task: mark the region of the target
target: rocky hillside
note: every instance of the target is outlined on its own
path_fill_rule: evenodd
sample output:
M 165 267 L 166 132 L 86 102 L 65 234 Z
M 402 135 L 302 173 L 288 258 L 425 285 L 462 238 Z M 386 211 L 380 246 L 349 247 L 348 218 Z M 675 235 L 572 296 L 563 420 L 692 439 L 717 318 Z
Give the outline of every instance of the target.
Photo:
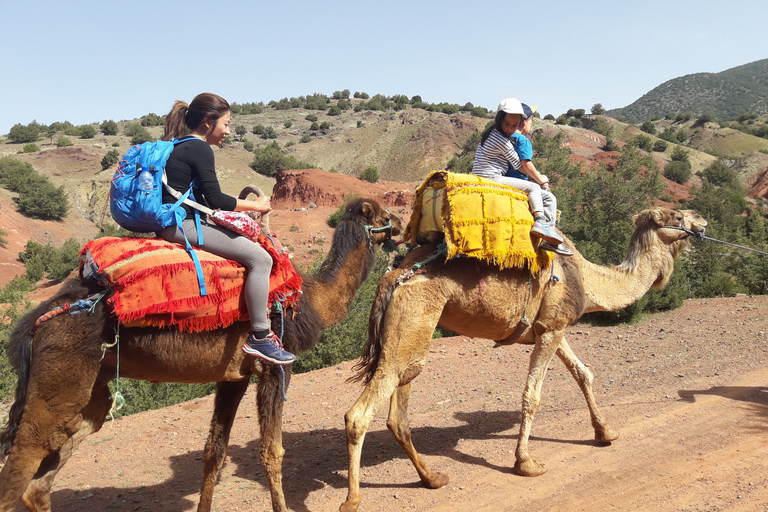
M 638 122 L 670 114 L 689 112 L 696 116 L 703 114 L 710 114 L 720 119 L 733 119 L 742 114 L 768 115 L 768 59 L 764 59 L 716 73 L 696 73 L 672 79 L 656 87 L 628 106 L 608 111 L 609 115 L 616 117 L 621 116 L 631 121 Z

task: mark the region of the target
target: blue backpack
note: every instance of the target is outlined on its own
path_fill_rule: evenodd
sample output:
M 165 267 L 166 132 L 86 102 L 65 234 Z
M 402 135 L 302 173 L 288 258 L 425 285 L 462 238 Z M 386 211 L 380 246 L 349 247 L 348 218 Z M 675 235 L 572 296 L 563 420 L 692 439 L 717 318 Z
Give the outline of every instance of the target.
M 211 210 L 195 202 L 191 185 L 187 192 L 182 194 L 168 186 L 165 171 L 165 165 L 176 144 L 199 139 L 192 138 L 181 140 L 147 142 L 130 148 L 118 164 L 110 189 L 110 208 L 112 216 L 119 226 L 133 232 L 145 233 L 160 231 L 171 225 L 180 225 L 186 217 L 186 211 L 181 206 L 182 202 L 194 207 L 198 236 L 198 246 L 203 245 L 199 211 L 210 214 Z M 207 294 L 199 260 L 185 235 L 186 248 L 194 262 L 202 296 Z M 178 200 L 172 204 L 162 204 L 162 191 L 164 187 Z

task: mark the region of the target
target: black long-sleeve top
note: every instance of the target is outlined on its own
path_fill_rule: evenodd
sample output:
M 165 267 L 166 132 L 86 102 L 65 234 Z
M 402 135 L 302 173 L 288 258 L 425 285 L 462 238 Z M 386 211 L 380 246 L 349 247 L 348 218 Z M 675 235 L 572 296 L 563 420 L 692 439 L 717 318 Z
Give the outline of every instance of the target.
M 183 194 L 188 190 L 193 179 L 197 181 L 193 192 L 196 201 L 213 209 L 219 209 L 233 212 L 237 205 L 237 199 L 222 192 L 215 172 L 214 155 L 212 148 L 205 142 L 194 137 L 186 137 L 181 139 L 183 142 L 176 145 L 167 160 L 165 169 L 169 186 Z M 176 202 L 176 200 L 164 187 L 162 192 L 163 204 Z M 187 218 L 193 218 L 193 208 L 187 205 L 181 204 L 187 213 Z

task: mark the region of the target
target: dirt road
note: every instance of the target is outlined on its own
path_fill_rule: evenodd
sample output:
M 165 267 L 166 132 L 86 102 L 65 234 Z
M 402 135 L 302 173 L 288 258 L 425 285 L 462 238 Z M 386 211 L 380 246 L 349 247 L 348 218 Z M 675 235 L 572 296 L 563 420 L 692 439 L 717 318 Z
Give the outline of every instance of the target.
M 366 438 L 363 455 L 361 512 L 570 511 L 768 511 L 768 297 L 742 297 L 690 300 L 679 310 L 656 315 L 634 326 L 598 327 L 580 324 L 570 328 L 567 338 L 576 353 L 595 373 L 595 393 L 611 425 L 622 433 L 611 445 L 597 445 L 581 393 L 559 359 L 552 362 L 544 386 L 542 404 L 534 423 L 530 453 L 549 470 L 544 475 L 530 479 L 513 474 L 514 451 L 519 424 L 520 397 L 530 348 L 521 345 L 494 349 L 489 341 L 459 337 L 434 340 L 426 370 L 414 381 L 410 412 L 414 443 L 430 467 L 451 476 L 450 484 L 438 490 L 422 489 L 415 471 L 384 426 L 387 407 L 383 406 Z M 58 478 L 52 497 L 55 512 L 94 510 L 178 512 L 195 510 L 202 472 L 202 454 L 212 402 L 210 397 L 121 419 L 88 438 Z M 284 485 L 288 506 L 296 512 L 334 512 L 346 496 L 346 452 L 343 415 L 360 393 L 360 386 L 344 383 L 351 374 L 351 363 L 293 377 L 284 423 Z M 271 511 L 263 469 L 259 462 L 254 392 L 249 391 L 234 426 L 228 459 L 214 497 L 214 511 Z

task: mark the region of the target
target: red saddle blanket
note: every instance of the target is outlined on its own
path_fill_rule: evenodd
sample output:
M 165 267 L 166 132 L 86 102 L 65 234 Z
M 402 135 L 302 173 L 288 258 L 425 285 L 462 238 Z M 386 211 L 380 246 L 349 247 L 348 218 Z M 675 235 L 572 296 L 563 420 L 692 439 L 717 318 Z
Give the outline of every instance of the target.
M 201 297 L 193 261 L 185 249 L 179 245 L 158 238 L 133 238 L 105 237 L 88 242 L 81 251 L 80 278 L 95 277 L 114 290 L 109 300 L 120 322 L 128 326 L 176 327 L 180 330 L 194 332 L 225 327 L 236 321 L 248 320 L 248 316 L 242 292 L 245 270 L 240 264 L 196 248 L 202 269 L 208 293 Z M 290 262 L 288 252 L 282 249 L 274 233 L 269 237 L 262 233 L 258 240 L 274 259 L 270 279 L 269 308 L 277 301 L 284 307 L 297 307 L 303 281 Z

